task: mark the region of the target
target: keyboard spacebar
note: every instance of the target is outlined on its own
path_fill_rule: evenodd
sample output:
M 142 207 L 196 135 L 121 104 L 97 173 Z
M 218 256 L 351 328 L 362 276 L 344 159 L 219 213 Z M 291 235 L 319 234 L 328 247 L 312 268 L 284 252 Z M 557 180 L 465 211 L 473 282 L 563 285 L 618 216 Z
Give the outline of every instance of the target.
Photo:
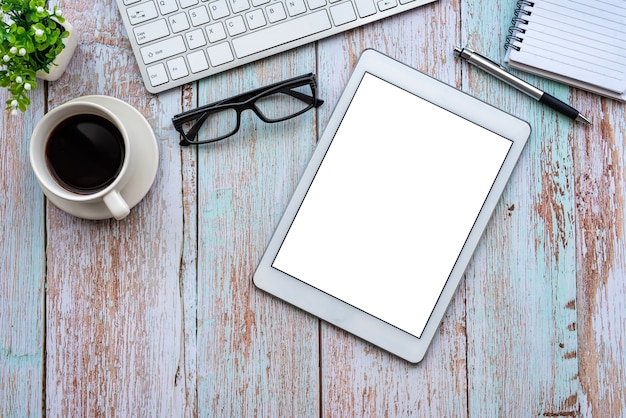
M 241 58 L 283 44 L 317 33 L 330 29 L 331 25 L 327 12 L 324 9 L 311 14 L 269 27 L 232 40 L 232 44 L 235 50 L 237 57 Z

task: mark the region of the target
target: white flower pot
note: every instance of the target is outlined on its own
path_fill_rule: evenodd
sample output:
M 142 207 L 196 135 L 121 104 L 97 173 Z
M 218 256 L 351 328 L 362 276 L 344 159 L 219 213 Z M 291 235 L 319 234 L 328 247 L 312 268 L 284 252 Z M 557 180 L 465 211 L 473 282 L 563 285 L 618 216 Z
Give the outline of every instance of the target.
M 54 81 L 61 77 L 61 76 L 67 67 L 73 55 L 78 42 L 78 34 L 69 22 L 66 21 L 61 24 L 69 33 L 68 37 L 63 39 L 63 43 L 65 46 L 61 53 L 57 56 L 54 62 L 48 67 L 49 71 L 47 74 L 43 69 L 36 72 L 36 77 L 48 81 Z

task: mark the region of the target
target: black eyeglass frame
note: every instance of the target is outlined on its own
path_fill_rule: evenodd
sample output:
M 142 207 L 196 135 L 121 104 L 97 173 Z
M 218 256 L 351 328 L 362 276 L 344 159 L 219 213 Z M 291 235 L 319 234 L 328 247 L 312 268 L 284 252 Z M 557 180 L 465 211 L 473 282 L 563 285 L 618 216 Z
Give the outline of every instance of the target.
M 244 110 L 252 110 L 263 122 L 270 123 L 282 122 L 300 115 L 313 108 L 318 107 L 325 102 L 317 97 L 317 82 L 315 74 L 309 73 L 263 87 L 216 102 L 208 104 L 176 115 L 171 119 L 175 128 L 181 135 L 180 145 L 184 146 L 205 144 L 220 141 L 235 134 L 240 129 L 241 115 Z M 276 119 L 268 118 L 254 105 L 257 100 L 276 93 L 284 93 L 301 101 L 308 104 L 306 107 L 290 115 Z M 206 140 L 199 141 L 195 140 L 203 124 L 210 115 L 226 109 L 233 109 L 236 113 L 236 125 L 233 131 L 227 134 Z M 292 90 L 305 85 L 310 85 L 313 96 Z M 183 128 L 184 124 L 195 120 L 193 126 L 185 133 Z

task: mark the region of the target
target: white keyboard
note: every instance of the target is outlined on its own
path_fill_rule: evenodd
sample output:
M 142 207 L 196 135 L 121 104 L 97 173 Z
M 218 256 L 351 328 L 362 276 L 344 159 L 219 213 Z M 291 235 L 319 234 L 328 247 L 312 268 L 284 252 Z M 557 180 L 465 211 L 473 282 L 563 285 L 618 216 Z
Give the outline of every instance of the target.
M 436 0 L 166 0 L 116 0 L 120 11 L 147 90 L 156 93 L 187 83 L 326 37 L 429 3 Z

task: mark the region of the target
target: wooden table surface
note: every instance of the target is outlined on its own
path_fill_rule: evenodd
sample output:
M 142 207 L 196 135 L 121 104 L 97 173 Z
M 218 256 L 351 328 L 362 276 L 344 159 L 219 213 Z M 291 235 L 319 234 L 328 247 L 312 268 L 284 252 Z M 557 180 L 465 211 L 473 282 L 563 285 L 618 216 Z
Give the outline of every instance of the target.
M 267 417 L 425 417 L 626 416 L 626 247 L 624 226 L 626 114 L 624 104 L 523 73 L 524 79 L 571 103 L 594 121 L 589 129 L 576 124 L 453 57 L 453 47 L 467 45 L 501 61 L 505 36 L 515 7 L 515 0 L 441 0 L 395 17 L 312 44 L 156 96 L 144 89 L 114 0 L 57 2 L 80 33 L 80 44 L 65 75 L 55 83 L 41 84 L 32 93 L 33 104 L 24 115 L 0 114 L 0 273 L 0 416 Z M 371 46 L 531 123 L 533 133 L 430 348 L 420 365 L 410 364 L 256 289 L 250 278 L 362 50 Z M 28 147 L 31 130 L 47 111 L 71 99 L 88 94 L 112 95 L 137 107 L 154 129 L 160 152 L 159 170 L 153 188 L 124 221 L 86 221 L 67 214 L 46 201 L 29 166 Z M 239 134 L 227 141 L 196 148 L 181 148 L 169 118 L 182 110 L 307 72 L 317 73 L 324 106 L 286 123 L 267 125 L 248 115 Z

